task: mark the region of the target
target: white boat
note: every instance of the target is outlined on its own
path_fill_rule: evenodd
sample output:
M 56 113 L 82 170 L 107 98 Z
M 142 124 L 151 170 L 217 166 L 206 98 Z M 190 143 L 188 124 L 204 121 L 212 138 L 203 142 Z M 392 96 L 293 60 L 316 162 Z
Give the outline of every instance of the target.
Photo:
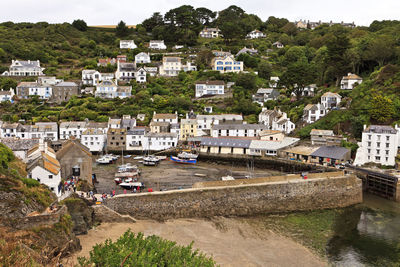
M 196 154 L 186 152 L 182 152 L 178 154 L 178 157 L 181 159 L 197 159 L 198 157 L 198 155 Z
M 143 159 L 143 156 L 137 156 L 132 159 L 136 160 L 140 160 Z
M 128 164 L 125 164 L 118 166 L 118 171 L 119 173 L 124 172 L 140 172 L 138 167 L 137 165 L 133 165 L 130 163 L 126 163 Z
M 119 184 L 122 188 L 130 190 L 131 189 L 139 187 L 141 190 L 142 188 L 143 190 L 144 186 L 141 182 L 124 182 Z
M 101 164 L 110 164 L 112 161 L 113 160 L 107 157 L 104 156 L 96 160 L 96 163 Z
M 222 177 L 221 178 L 222 181 L 226 181 L 235 180 L 235 178 L 229 175 Z
M 167 158 L 167 156 L 156 156 L 157 159 L 162 160 L 166 160 Z
M 130 155 L 126 155 L 122 157 L 126 158 L 130 158 L 132 156 Z

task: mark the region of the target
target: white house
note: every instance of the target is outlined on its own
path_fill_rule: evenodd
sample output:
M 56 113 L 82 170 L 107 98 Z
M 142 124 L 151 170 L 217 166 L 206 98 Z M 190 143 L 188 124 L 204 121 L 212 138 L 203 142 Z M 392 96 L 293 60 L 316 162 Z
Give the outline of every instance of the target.
M 280 95 L 280 93 L 278 89 L 270 88 L 259 88 L 256 94 L 252 96 L 253 102 L 257 103 L 262 106 L 263 106 L 265 102 L 272 100 L 276 100 Z
M 17 85 L 16 89 L 16 93 L 19 98 L 26 99 L 30 96 L 37 96 L 41 99 L 50 99 L 53 93 L 53 89 L 51 85 L 47 84 L 43 84 L 36 82 L 21 82 Z
M 199 33 L 200 37 L 205 38 L 217 38 L 221 36 L 221 31 L 217 28 L 208 28 L 206 27 Z
M 47 147 L 47 142 L 41 142 L 38 144 L 28 152 L 27 164 L 27 168 L 28 178 L 36 180 L 42 184 L 48 186 L 50 190 L 58 196 L 61 196 L 61 167 L 59 162 L 56 158 L 55 152 L 51 148 Z
M 303 113 L 303 121 L 310 124 L 315 122 L 326 115 L 328 112 L 328 111 L 322 104 L 318 103 L 319 104 L 309 104 L 304 108 Z
M 265 131 L 263 130 L 268 130 L 268 126 L 267 126 L 263 124 L 220 124 L 216 125 L 213 125 L 211 131 L 211 136 L 214 137 L 228 137 L 226 136 L 233 137 L 258 137 L 260 132 Z
M 169 149 L 176 146 L 178 142 L 178 135 L 175 133 L 167 133 L 163 132 L 159 133 L 154 133 L 150 132 L 145 134 L 145 136 L 143 140 L 143 150 L 146 150 L 157 151 Z
M 243 117 L 242 115 L 232 114 L 218 114 L 220 115 L 214 114 L 216 115 L 198 115 L 196 116 L 198 128 L 200 130 L 211 130 L 211 129 L 213 125 L 224 124 L 242 124 L 243 122 Z
M 145 83 L 147 81 L 146 76 L 147 73 L 145 69 L 141 67 L 136 70 L 135 75 L 136 82 L 141 83 Z
M 344 90 L 351 90 L 357 85 L 361 84 L 362 82 L 362 78 L 355 74 L 349 73 L 348 74 L 348 75 L 343 77 L 341 81 L 340 88 Z
M 182 69 L 181 57 L 163 57 L 163 62 L 161 66 L 160 67 L 160 75 L 163 76 L 177 76 Z
M 281 111 L 279 111 L 281 110 L 276 108 L 273 110 L 268 110 L 267 108 L 263 108 L 262 112 L 259 115 L 259 123 L 262 124 L 266 125 L 268 130 L 272 130 L 281 131 L 287 134 L 288 134 L 295 130 L 295 124 L 288 118 L 286 113 Z
M 102 82 L 96 86 L 95 97 L 97 97 L 109 99 L 113 99 L 118 97 L 122 99 L 124 98 L 131 97 L 132 86 L 118 86 L 112 81 L 104 81 Z
M 362 141 L 358 144 L 359 146 L 354 163 L 354 165 L 359 166 L 363 165 L 367 163 L 374 163 L 383 165 L 388 166 L 395 166 L 395 158 L 397 155 L 399 143 L 399 131 L 390 126 L 382 125 L 371 125 L 367 128 L 364 124 L 364 129 L 362 135 Z
M 13 97 L 15 94 L 13 89 L 11 89 L 7 91 L 2 89 L 1 91 L 0 89 L 0 102 L 3 102 L 8 101 L 12 103 L 13 103 Z
M 281 42 L 277 41 L 278 42 L 275 42 L 271 45 L 274 47 L 278 48 L 279 49 L 284 48 L 284 46 Z
M 136 127 L 132 129 L 127 131 L 126 136 L 126 150 L 129 151 L 138 151 L 144 150 L 148 149 L 143 147 L 145 138 L 146 131 L 145 127 Z
M 119 62 L 117 64 L 117 69 L 115 73 L 115 76 L 118 82 L 119 81 L 129 82 L 134 79 L 135 79 L 136 65 L 135 63 Z
M 120 49 L 133 49 L 137 48 L 136 43 L 135 45 L 134 40 L 120 40 Z
M 81 139 L 82 137 L 83 132 L 86 131 L 88 121 L 70 121 L 66 122 L 61 122 L 59 127 L 60 129 L 60 139 L 67 140 L 72 136 L 76 138 L 77 139 Z
M 148 53 L 141 52 L 139 53 L 135 56 L 135 63 L 151 63 L 150 54 Z
M 234 57 L 232 56 L 226 56 L 224 57 L 217 57 L 213 58 L 212 63 L 212 69 L 221 73 L 235 72 L 237 73 L 243 71 L 243 61 L 236 61 Z
M 302 89 L 301 94 L 301 96 L 305 96 L 306 97 L 310 96 L 314 96 L 317 88 L 316 84 L 311 84 L 306 86 Z M 292 94 L 293 96 L 297 96 L 296 95 L 293 91 Z
M 175 123 L 176 125 L 178 122 L 178 115 L 176 111 L 174 114 L 166 114 L 156 113 L 154 110 L 152 121 L 155 122 L 167 122 L 171 124 Z
M 280 77 L 274 76 L 270 77 L 270 79 L 269 86 L 273 88 L 277 88 L 279 84 L 280 79 L 278 78 Z
M 168 47 L 164 44 L 164 40 L 150 40 L 149 44 L 149 48 L 151 49 L 160 50 L 166 50 L 167 48 Z
M 330 92 L 325 92 L 321 97 L 321 103 L 324 107 L 326 109 L 338 108 L 342 98 L 339 94 Z
M 19 123 L 7 123 L 5 122 L 1 124 L 0 137 L 3 138 L 7 138 L 11 137 L 16 138 L 28 139 L 29 138 L 29 134 L 27 129 L 28 128 L 23 125 Z
M 12 60 L 12 62 L 9 68 L 9 72 L 2 73 L 4 74 L 2 75 L 11 76 L 39 76 L 44 75 L 42 71 L 46 68 L 41 68 L 39 59 L 35 61 L 27 60 L 29 61 L 16 60 Z
M 217 81 L 200 81 L 196 82 L 195 87 L 195 93 L 196 99 L 205 95 L 209 96 L 212 95 L 224 95 L 225 83 L 224 81 L 219 81 L 215 80 Z
M 45 140 L 56 141 L 58 140 L 58 124 L 55 122 L 36 122 L 35 125 L 30 126 L 29 134 L 29 138 L 35 139 L 36 138 Z
M 83 85 L 90 85 L 95 86 L 99 84 L 102 80 L 102 78 L 101 73 L 95 70 L 88 69 L 86 70 L 82 70 L 82 81 Z
M 102 130 L 101 129 L 89 128 L 84 131 L 81 136 L 81 143 L 87 147 L 92 152 L 101 152 L 104 150 L 106 142 L 107 134 Z
M 265 38 L 267 36 L 264 33 L 258 30 L 254 30 L 252 31 L 246 35 L 246 38 L 253 39 L 261 38 Z

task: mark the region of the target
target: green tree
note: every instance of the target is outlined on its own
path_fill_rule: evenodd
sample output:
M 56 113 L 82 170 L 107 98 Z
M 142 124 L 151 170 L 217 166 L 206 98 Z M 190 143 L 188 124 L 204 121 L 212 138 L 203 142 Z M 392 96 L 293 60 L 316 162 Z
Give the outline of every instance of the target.
M 80 19 L 76 20 L 74 20 L 72 24 L 72 26 L 80 31 L 87 31 L 88 26 L 87 25 L 85 21 Z
M 371 119 L 383 123 L 383 122 L 387 122 L 391 120 L 395 114 L 395 109 L 392 100 L 385 96 L 380 95 L 376 95 L 372 97 L 370 112 Z
M 121 21 L 120 21 L 117 26 L 115 30 L 116 31 L 116 35 L 119 37 L 123 37 L 127 36 L 129 32 L 129 28 L 127 27 L 125 22 Z
M 244 88 L 249 90 L 257 88 L 256 87 L 256 78 L 254 74 L 248 73 L 240 73 L 237 78 L 236 83 L 237 86 L 240 86 Z
M 142 24 L 145 28 L 147 32 L 151 32 L 155 27 L 164 25 L 164 22 L 163 17 L 159 12 L 155 12 L 150 18 L 143 21 Z
M 299 100 L 303 91 L 306 86 L 314 82 L 316 78 L 316 69 L 314 64 L 303 61 L 299 61 L 288 66 L 287 71 L 281 76 L 280 83 L 287 87 L 290 93 L 294 93 Z
M 258 76 L 261 78 L 265 78 L 263 79 L 269 80 L 271 76 L 272 72 L 272 68 L 271 64 L 270 64 L 266 61 L 261 61 L 258 66 Z
M 374 61 L 378 63 L 380 68 L 381 67 L 385 64 L 394 56 L 395 52 L 395 43 L 394 39 L 386 35 L 382 35 L 384 36 L 379 36 L 373 39 L 368 45 L 367 49 L 364 54 L 366 59 Z

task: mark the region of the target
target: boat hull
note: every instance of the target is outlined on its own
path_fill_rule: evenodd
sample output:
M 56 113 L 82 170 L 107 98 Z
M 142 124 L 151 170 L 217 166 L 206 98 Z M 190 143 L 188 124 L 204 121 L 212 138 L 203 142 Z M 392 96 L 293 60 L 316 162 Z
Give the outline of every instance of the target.
M 170 160 L 177 163 L 188 164 L 196 164 L 197 162 L 197 160 L 195 159 L 182 159 L 177 157 L 171 156 L 170 155 Z

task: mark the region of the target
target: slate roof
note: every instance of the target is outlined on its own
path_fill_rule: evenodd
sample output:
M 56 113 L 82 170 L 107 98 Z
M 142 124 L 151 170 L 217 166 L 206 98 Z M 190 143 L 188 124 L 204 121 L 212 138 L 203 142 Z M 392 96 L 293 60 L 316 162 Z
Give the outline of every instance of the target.
M 319 157 L 336 159 L 340 160 L 345 159 L 345 157 L 350 151 L 350 149 L 342 147 L 334 146 L 323 146 L 311 153 L 311 156 Z
M 27 151 L 34 147 L 35 145 L 39 143 L 39 140 L 37 139 L 26 139 L 8 138 L 2 138 L 1 140 L 0 138 L 0 143 L 2 143 L 8 147 L 13 151 L 21 151 L 25 150 Z
M 363 132 L 368 133 L 381 133 L 396 134 L 397 132 L 393 127 L 386 125 L 371 125 L 367 127 Z
M 334 134 L 332 130 L 324 130 L 316 129 L 312 129 L 310 133 L 310 135 L 317 135 L 330 136 L 334 136 Z
M 242 115 L 234 114 L 217 114 L 215 115 L 197 115 L 197 120 L 205 120 L 203 119 L 209 120 L 213 120 L 211 119 L 218 120 L 224 120 L 222 119 L 228 120 L 232 120 L 234 119 L 238 121 L 244 120 L 243 119 Z
M 263 124 L 216 124 L 218 125 L 213 125 L 212 128 L 214 130 L 255 130 L 263 130 L 263 129 L 267 130 L 268 128 L 269 127 Z
M 157 113 L 153 115 L 153 120 L 156 119 L 175 119 L 177 118 L 177 114 L 173 113 L 175 114 L 161 113 Z
M 181 58 L 177 57 L 163 57 L 163 61 L 168 62 L 180 62 L 181 60 Z
M 277 150 L 282 149 L 291 145 L 293 145 L 297 143 L 300 139 L 298 138 L 284 137 L 282 141 L 278 141 L 258 140 L 252 140 L 249 148 L 251 149 L 270 150 Z
M 79 86 L 74 82 L 70 82 L 66 81 L 65 82 L 61 82 L 55 85 L 55 87 L 75 87 Z
M 225 82 L 220 80 L 210 80 L 208 81 L 198 81 L 197 80 L 196 85 L 200 84 L 211 85 L 225 85 Z
M 327 92 L 323 94 L 322 97 L 334 97 L 342 99 L 340 98 L 342 98 L 339 94 L 331 92 Z
M 76 147 L 77 147 L 90 157 L 92 156 L 92 154 L 88 148 L 82 144 L 81 143 L 79 140 L 73 138 L 66 141 L 62 144 L 62 148 L 58 151 L 57 151 L 56 155 L 57 159 L 59 159 L 63 157 L 71 148 Z
M 204 146 L 223 147 L 245 148 L 249 148 L 252 141 L 251 139 L 228 138 L 218 138 L 206 137 L 202 137 L 201 140 L 201 145 Z

